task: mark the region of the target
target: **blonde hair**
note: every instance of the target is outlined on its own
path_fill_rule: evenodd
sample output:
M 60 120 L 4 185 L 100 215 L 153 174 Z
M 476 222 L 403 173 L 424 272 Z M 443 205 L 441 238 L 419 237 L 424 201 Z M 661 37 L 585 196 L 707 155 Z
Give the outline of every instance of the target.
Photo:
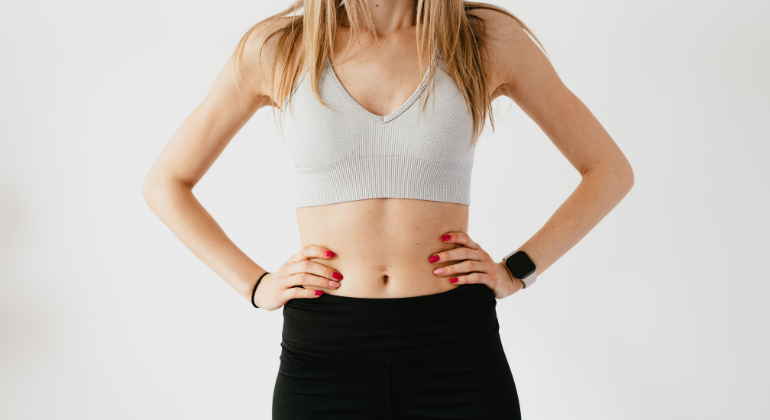
M 494 123 L 488 86 L 484 45 L 484 20 L 469 12 L 483 9 L 501 12 L 513 18 L 542 48 L 542 44 L 527 26 L 513 14 L 502 8 L 494 5 L 460 0 L 414 0 L 415 6 L 413 22 L 417 33 L 417 49 L 420 60 L 420 73 L 425 74 L 422 68 L 422 62 L 435 52 L 425 45 L 435 45 L 445 64 L 445 70 L 458 87 L 464 98 L 473 120 L 473 138 L 471 144 L 475 144 L 484 127 L 487 117 L 494 130 Z M 269 35 L 259 51 L 273 35 L 279 35 L 273 62 L 271 86 L 276 98 L 287 98 L 290 104 L 293 87 L 307 63 L 309 67 L 309 78 L 314 94 L 320 102 L 326 106 L 319 94 L 319 79 L 327 58 L 331 63 L 335 37 L 342 18 L 348 22 L 352 36 L 357 38 L 360 30 L 367 29 L 377 38 L 369 8 L 365 0 L 296 0 L 292 6 L 252 26 L 240 40 L 233 54 L 233 67 L 237 69 L 245 44 L 254 31 L 271 26 L 281 19 L 289 18 L 289 22 Z M 428 77 L 432 82 L 434 74 L 434 61 L 429 59 Z M 301 46 L 297 48 L 298 40 L 302 41 Z M 280 62 L 282 70 L 276 71 Z

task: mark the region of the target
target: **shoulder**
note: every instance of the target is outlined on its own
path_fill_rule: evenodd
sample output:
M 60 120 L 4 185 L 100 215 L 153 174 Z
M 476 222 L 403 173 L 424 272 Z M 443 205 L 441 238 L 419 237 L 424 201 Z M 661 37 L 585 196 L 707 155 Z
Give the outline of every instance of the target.
M 496 6 L 475 3 L 481 7 L 470 4 L 467 12 L 482 43 L 486 67 L 493 90 L 503 84 L 508 83 L 515 77 L 533 69 L 535 63 L 547 59 L 543 52 L 528 33 L 529 29 L 522 22 L 507 11 Z
M 287 65 L 279 57 L 285 57 L 289 51 L 279 51 L 283 49 L 298 48 L 301 37 L 295 42 L 286 43 L 291 39 L 284 39 L 284 35 L 289 36 L 296 18 L 290 17 L 277 17 L 262 21 L 253 26 L 243 35 L 233 55 L 234 64 L 238 70 L 238 78 L 252 88 L 255 96 L 273 96 L 273 83 L 274 75 L 282 73 Z M 297 64 L 295 59 L 290 65 Z

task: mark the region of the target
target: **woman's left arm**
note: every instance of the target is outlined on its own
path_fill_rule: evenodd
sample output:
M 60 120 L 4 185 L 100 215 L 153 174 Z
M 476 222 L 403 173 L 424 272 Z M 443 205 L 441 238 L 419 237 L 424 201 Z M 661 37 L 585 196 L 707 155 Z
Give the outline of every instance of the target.
M 584 237 L 618 204 L 631 188 L 634 182 L 633 172 L 627 159 L 610 136 L 586 106 L 563 83 L 547 58 L 516 21 L 502 13 L 483 10 L 474 12 L 485 19 L 489 78 L 494 84 L 493 97 L 504 95 L 512 99 L 544 132 L 582 177 L 580 184 L 538 232 L 519 248 L 527 253 L 536 265 L 538 275 L 542 273 Z M 475 260 L 487 256 L 485 252 L 463 251 L 457 248 L 440 254 L 440 261 L 458 260 L 462 253 L 472 257 L 477 263 L 467 261 L 447 267 L 440 275 L 458 278 L 453 283 L 486 283 L 495 290 L 498 298 L 507 296 L 521 289 L 521 282 L 511 278 L 504 263 Z M 467 248 L 481 248 L 463 233 L 450 232 L 452 239 L 446 242 L 457 243 Z M 476 271 L 475 281 L 468 279 L 470 271 Z M 474 270 L 466 270 L 473 265 Z

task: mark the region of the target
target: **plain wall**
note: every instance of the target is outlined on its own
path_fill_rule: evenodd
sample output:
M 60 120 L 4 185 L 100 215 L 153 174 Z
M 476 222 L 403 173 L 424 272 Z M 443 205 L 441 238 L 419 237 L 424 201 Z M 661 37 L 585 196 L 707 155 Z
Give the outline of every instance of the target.
M 0 419 L 225 419 L 270 418 L 272 391 L 279 363 L 282 313 L 256 310 L 186 249 L 145 204 L 140 187 L 149 167 L 181 123 L 202 100 L 242 34 L 253 24 L 286 6 L 289 1 L 153 1 L 113 2 L 4 1 L 0 10 Z M 768 419 L 770 337 L 768 295 L 770 140 L 768 133 L 770 85 L 770 3 L 757 1 L 548 1 L 496 1 L 522 18 L 542 40 L 561 78 L 591 109 L 627 155 L 635 171 L 636 185 L 626 199 L 571 251 L 540 277 L 536 287 L 497 302 L 501 332 L 526 419 Z M 472 185 L 470 235 L 498 259 L 534 234 L 578 184 L 580 177 L 537 126 L 507 98 L 496 100 L 496 131 L 487 130 L 478 147 Z M 263 267 L 272 271 L 299 249 L 290 161 L 268 108 L 262 110 L 242 129 L 194 192 L 238 246 Z

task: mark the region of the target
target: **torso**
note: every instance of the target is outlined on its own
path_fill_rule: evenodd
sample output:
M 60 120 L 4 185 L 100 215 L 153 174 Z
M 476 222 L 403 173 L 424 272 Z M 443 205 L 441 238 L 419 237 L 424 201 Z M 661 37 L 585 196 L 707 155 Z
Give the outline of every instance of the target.
M 448 232 L 468 232 L 469 206 L 457 203 L 399 198 L 373 198 L 318 206 L 298 207 L 296 211 L 302 246 L 317 245 L 327 247 L 338 254 L 333 260 L 316 260 L 333 268 L 343 274 L 342 286 L 335 290 L 324 290 L 329 294 L 354 297 L 379 298 L 397 298 L 440 293 L 456 287 L 447 278 L 433 275 L 434 268 L 452 263 L 434 264 L 427 262 L 431 255 L 456 246 L 440 241 L 441 236 Z M 407 29 L 384 40 L 379 39 L 379 47 L 375 47 L 372 40 L 362 36 L 361 46 L 354 40 L 347 54 L 343 55 L 347 46 L 349 33 L 344 27 L 339 29 L 334 54 L 334 71 L 352 98 L 368 111 L 378 115 L 387 115 L 400 107 L 413 93 L 423 77 L 418 63 L 414 30 Z M 421 69 L 427 69 L 427 61 Z
M 338 255 L 331 261 L 317 260 L 338 270 L 344 277 L 341 288 L 326 292 L 330 294 L 357 297 L 403 297 L 433 294 L 454 288 L 447 278 L 435 276 L 431 270 L 446 264 L 433 264 L 428 262 L 428 258 L 435 253 L 454 247 L 439 240 L 442 234 L 452 231 L 467 232 L 469 206 L 460 204 L 408 199 L 379 198 L 354 201 L 323 206 L 298 208 L 297 215 L 302 245 L 322 245 L 334 251 Z

